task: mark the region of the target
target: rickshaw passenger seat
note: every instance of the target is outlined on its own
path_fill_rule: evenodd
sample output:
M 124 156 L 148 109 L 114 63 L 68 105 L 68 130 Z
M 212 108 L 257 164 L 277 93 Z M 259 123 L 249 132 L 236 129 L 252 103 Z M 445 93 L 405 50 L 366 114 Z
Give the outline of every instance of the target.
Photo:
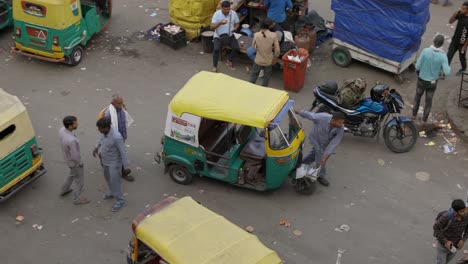
M 240 158 L 244 160 L 249 161 L 259 162 L 261 161 L 265 158 L 266 154 L 265 143 L 265 138 L 263 137 L 259 134 L 255 134 L 244 147 L 240 153 Z

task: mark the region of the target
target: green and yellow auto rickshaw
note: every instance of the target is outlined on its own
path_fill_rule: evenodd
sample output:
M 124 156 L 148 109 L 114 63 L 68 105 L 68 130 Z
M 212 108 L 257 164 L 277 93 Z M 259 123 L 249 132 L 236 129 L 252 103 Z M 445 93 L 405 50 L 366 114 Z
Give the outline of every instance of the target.
M 95 34 L 99 32 L 107 25 L 110 20 L 112 11 L 112 0 L 14 0 L 13 5 L 14 32 L 15 46 L 12 50 L 13 52 L 34 58 L 55 62 L 65 62 L 74 66 L 79 64 L 83 57 L 83 47 Z
M 0 0 L 0 30 L 7 27 L 11 25 L 13 21 L 12 16 L 11 0 Z
M 24 187 L 44 174 L 46 171 L 43 165 L 40 149 L 37 143 L 34 131 L 26 109 L 16 96 L 10 95 L 0 88 L 0 202 L 4 201 L 9 198 Z
M 133 238 L 129 244 L 127 255 L 127 264 L 252 264 L 279 264 L 283 263 L 278 254 L 261 243 L 255 235 L 250 234 L 219 215 L 199 204 L 190 197 L 184 197 L 180 199 L 169 197 L 159 203 L 149 207 L 132 221 Z
M 162 162 L 174 181 L 181 184 L 191 184 L 194 174 L 216 179 L 239 186 L 262 191 L 278 188 L 291 175 L 294 179 L 296 169 L 300 164 L 304 139 L 304 132 L 293 110 L 294 100 L 290 98 L 287 92 L 259 86 L 222 74 L 207 72 L 200 72 L 192 77 L 170 102 L 162 143 L 162 151 L 155 155 L 156 162 Z

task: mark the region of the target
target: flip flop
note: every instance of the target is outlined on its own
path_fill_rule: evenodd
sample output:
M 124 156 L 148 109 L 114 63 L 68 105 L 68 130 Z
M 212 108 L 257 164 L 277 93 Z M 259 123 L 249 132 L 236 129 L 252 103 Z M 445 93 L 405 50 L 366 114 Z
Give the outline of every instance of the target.
M 226 62 L 226 66 L 232 70 L 233 70 L 237 69 L 233 66 L 232 61 L 231 63 L 228 59 Z

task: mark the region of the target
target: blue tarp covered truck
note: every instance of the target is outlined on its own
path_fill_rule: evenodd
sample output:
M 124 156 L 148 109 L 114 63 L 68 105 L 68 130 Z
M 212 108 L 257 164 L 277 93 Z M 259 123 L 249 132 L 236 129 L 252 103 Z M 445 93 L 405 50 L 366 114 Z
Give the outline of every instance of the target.
M 332 0 L 332 8 L 335 12 L 335 23 L 332 58 L 337 65 L 345 67 L 349 65 L 352 59 L 361 61 L 395 74 L 397 81 L 402 81 L 401 73 L 408 68 L 413 69 L 421 42 L 421 38 L 425 31 L 430 18 L 429 8 L 430 0 Z

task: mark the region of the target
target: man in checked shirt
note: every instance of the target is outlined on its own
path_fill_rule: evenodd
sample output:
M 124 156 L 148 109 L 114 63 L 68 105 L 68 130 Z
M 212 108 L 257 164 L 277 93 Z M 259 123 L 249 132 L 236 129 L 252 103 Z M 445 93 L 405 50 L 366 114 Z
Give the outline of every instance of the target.
M 434 233 L 434 237 L 436 237 L 438 242 L 436 264 L 445 264 L 450 262 L 454 257 L 457 250 L 461 250 L 468 237 L 468 224 L 467 209 L 464 201 L 460 199 L 457 199 L 452 202 L 452 208 L 438 216 L 433 226 Z

